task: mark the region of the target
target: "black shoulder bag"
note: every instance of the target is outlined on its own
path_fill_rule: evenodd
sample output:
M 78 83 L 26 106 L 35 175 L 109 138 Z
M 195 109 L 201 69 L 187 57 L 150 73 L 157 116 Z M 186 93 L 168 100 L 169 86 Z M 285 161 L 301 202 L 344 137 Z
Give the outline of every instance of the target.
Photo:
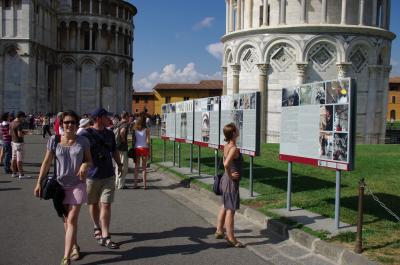
M 133 130 L 132 137 L 132 144 L 130 149 L 129 147 L 128 153 L 128 157 L 133 159 L 136 164 L 136 159 L 135 146 L 136 138 L 135 134 L 135 130 Z
M 214 181 L 213 186 L 212 188 L 214 193 L 219 196 L 222 195 L 221 189 L 220 186 L 221 181 L 223 174 L 218 174 L 218 171 L 220 167 L 221 162 L 223 158 L 223 154 L 219 161 L 217 169 L 217 175 L 214 176 Z
M 57 173 L 56 162 L 57 160 L 55 152 L 54 154 L 54 174 L 51 176 L 47 176 L 47 178 L 43 179 L 41 183 L 41 198 L 45 200 L 54 199 L 56 193 L 60 191 L 62 188 L 60 184 L 58 183 L 57 178 Z M 60 136 L 56 134 L 55 139 L 55 151 L 60 141 Z

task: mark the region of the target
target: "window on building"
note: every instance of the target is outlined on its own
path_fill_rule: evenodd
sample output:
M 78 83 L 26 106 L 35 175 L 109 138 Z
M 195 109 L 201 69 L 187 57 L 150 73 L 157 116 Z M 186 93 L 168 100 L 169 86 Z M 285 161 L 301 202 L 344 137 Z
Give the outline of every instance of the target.
M 144 98 L 144 102 L 147 103 L 148 103 L 148 97 L 146 95 Z
M 84 50 L 89 50 L 90 48 L 90 32 L 87 28 L 84 32 Z
M 138 113 L 138 109 L 136 109 L 136 113 Z
M 11 7 L 11 0 L 5 0 L 5 7 L 6 9 L 10 9 Z
M 189 100 L 189 97 L 184 97 L 183 100 L 185 101 Z
M 140 101 L 139 97 L 136 97 L 136 103 L 139 103 Z
M 391 110 L 390 115 L 390 119 L 396 120 L 396 111 L 395 110 Z
M 170 103 L 171 102 L 171 98 L 172 97 L 168 96 L 166 97 L 165 98 L 165 103 Z
M 390 85 L 389 90 L 392 91 L 397 91 L 398 89 L 396 85 Z
M 392 96 L 392 104 L 395 104 L 396 102 L 396 97 L 394 96 Z

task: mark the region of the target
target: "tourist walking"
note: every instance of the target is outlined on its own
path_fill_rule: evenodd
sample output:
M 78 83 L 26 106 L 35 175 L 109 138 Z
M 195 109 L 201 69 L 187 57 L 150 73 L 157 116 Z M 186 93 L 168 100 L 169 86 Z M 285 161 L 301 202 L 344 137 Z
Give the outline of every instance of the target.
M 56 173 L 57 179 L 63 188 L 65 195 L 63 202 L 67 214 L 64 217 L 65 240 L 64 255 L 60 265 L 70 264 L 70 260 L 77 260 L 81 258 L 80 249 L 77 243 L 78 221 L 79 214 L 82 204 L 87 202 L 86 179 L 88 170 L 92 163 L 89 140 L 86 137 L 77 135 L 77 126 L 79 119 L 78 115 L 72 111 L 65 111 L 60 120 L 60 124 L 64 130 L 63 136 L 53 136 L 48 140 L 47 147 L 47 151 L 41 167 L 40 172 L 36 186 L 34 190 L 34 195 L 41 198 L 41 182 L 47 175 L 55 155 L 57 160 Z
M 226 239 L 229 246 L 234 247 L 245 247 L 242 243 L 237 240 L 234 234 L 234 221 L 235 211 L 240 208 L 239 183 L 242 175 L 243 161 L 243 157 L 236 145 L 237 138 L 239 137 L 239 131 L 233 122 L 224 126 L 223 131 L 225 144 L 224 149 L 224 165 L 225 171 L 222 177 L 220 186 L 222 195 L 222 200 L 223 204 L 218 215 L 218 221 L 215 236 L 218 240 L 224 238 L 224 225 L 226 229 Z
M 89 128 L 91 126 L 91 122 L 89 118 L 82 118 L 79 122 L 79 127 L 77 133 L 78 134 L 80 134 L 80 132 L 87 128 Z
M 45 137 L 47 133 L 50 137 L 52 135 L 50 131 L 50 118 L 48 114 L 43 117 L 42 126 L 43 133 L 42 131 L 43 140 Z
M 24 174 L 23 167 L 22 162 L 23 164 L 24 150 L 24 137 L 25 133 L 22 128 L 22 124 L 26 116 L 24 112 L 20 111 L 16 113 L 16 117 L 10 126 L 10 132 L 12 140 L 11 144 L 12 148 L 12 162 L 11 160 L 12 177 L 19 177 L 19 179 L 26 179 L 31 177 Z
M 8 112 L 6 112 L 2 115 L 1 119 L 2 121 L 0 125 L 0 131 L 2 138 L 2 157 L 5 157 L 1 161 L 5 160 L 4 161 L 4 173 L 7 174 L 11 174 L 12 172 L 10 167 L 11 163 L 12 151 L 11 143 L 10 126 L 11 117 Z
M 87 184 L 89 210 L 94 226 L 94 237 L 98 243 L 111 249 L 116 249 L 120 246 L 111 240 L 109 228 L 111 217 L 111 205 L 114 200 L 115 186 L 114 171 L 112 157 L 118 166 L 119 173 L 122 169 L 122 165 L 117 149 L 116 151 L 115 137 L 114 133 L 106 128 L 108 121 L 108 116 L 113 115 L 102 108 L 98 108 L 91 114 L 95 124 L 90 128 L 83 130 L 81 134 L 89 139 L 93 164 L 89 170 Z
M 114 131 L 116 139 L 116 147 L 119 153 L 122 166 L 122 171 L 118 172 L 117 168 L 115 174 L 116 176 L 116 184 L 115 184 L 118 189 L 126 189 L 125 183 L 125 179 L 128 172 L 128 141 L 127 137 L 129 132 L 129 113 L 124 110 L 121 114 L 121 120 L 117 123 Z
M 149 155 L 150 139 L 150 129 L 146 127 L 144 123 L 145 121 L 141 115 L 136 120 L 133 131 L 132 136 L 132 143 L 134 147 L 136 159 L 135 158 L 134 179 L 134 188 L 137 188 L 137 181 L 140 164 L 141 161 L 142 169 L 143 189 L 147 189 L 147 170 L 146 172 L 147 164 L 147 160 Z

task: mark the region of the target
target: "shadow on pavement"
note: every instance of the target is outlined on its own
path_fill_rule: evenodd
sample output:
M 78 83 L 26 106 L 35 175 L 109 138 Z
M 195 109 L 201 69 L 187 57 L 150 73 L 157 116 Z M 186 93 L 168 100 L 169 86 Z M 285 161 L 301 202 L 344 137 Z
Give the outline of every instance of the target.
M 21 190 L 21 188 L 0 188 L 0 192 L 3 191 L 10 191 L 17 190 Z

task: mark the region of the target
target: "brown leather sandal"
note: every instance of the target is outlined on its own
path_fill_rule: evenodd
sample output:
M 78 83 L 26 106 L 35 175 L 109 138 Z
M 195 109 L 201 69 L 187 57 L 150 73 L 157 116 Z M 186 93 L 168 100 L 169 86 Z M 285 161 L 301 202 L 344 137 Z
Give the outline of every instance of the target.
M 228 239 L 226 239 L 227 241 L 228 246 L 231 247 L 240 248 L 244 248 L 245 246 L 244 244 L 237 240 L 233 241 L 231 241 Z

